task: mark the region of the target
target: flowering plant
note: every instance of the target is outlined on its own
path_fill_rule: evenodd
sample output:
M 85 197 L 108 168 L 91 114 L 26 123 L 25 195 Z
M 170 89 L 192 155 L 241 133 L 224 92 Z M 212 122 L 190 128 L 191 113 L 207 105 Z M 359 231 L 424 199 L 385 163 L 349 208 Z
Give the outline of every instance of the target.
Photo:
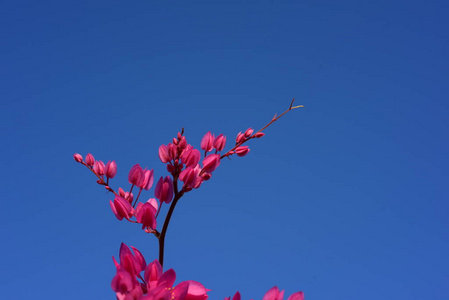
M 263 137 L 265 129 L 289 111 L 303 106 L 293 106 L 294 99 L 288 109 L 278 116 L 274 116 L 271 121 L 258 131 L 250 128 L 243 132 L 238 133 L 233 146 L 230 150 L 223 152 L 227 139 L 223 134 L 215 135 L 210 132 L 206 133 L 201 141 L 200 150 L 187 143 L 183 128 L 170 143 L 159 147 L 158 155 L 162 163 L 166 164 L 166 168 L 170 176 L 160 177 L 155 186 L 154 197 L 144 202 L 138 202 L 143 190 L 149 190 L 154 184 L 154 170 L 144 169 L 138 164 L 134 165 L 129 172 L 128 181 L 131 185 L 128 192 L 121 188 L 116 191 L 110 186 L 109 181 L 114 178 L 117 172 L 117 165 L 114 160 L 107 163 L 95 159 L 93 155 L 89 153 L 84 158 L 78 153 L 74 154 L 75 161 L 87 167 L 97 178 L 97 183 L 103 186 L 114 195 L 114 199 L 110 201 L 110 206 L 117 219 L 140 224 L 142 229 L 147 233 L 153 234 L 159 241 L 159 258 L 147 264 L 141 252 L 134 247 L 121 244 L 118 261 L 113 257 L 116 268 L 116 274 L 112 281 L 111 286 L 118 300 L 157 300 L 161 299 L 192 300 L 204 300 L 208 298 L 208 290 L 201 283 L 191 280 L 175 284 L 176 274 L 172 268 L 163 272 L 165 240 L 168 227 L 175 208 L 179 200 L 187 193 L 199 188 L 203 183 L 211 178 L 213 173 L 219 166 L 222 159 L 235 155 L 242 157 L 250 153 L 250 148 L 246 144 L 249 140 Z M 264 295 L 263 300 L 282 300 L 285 293 L 275 286 Z M 170 205 L 160 232 L 157 228 L 157 220 L 163 203 Z M 288 300 L 304 300 L 304 292 L 297 292 L 288 297 Z M 232 298 L 232 300 L 240 300 L 241 296 L 238 291 Z M 138 189 L 137 196 L 132 192 Z M 224 300 L 231 300 L 229 296 Z

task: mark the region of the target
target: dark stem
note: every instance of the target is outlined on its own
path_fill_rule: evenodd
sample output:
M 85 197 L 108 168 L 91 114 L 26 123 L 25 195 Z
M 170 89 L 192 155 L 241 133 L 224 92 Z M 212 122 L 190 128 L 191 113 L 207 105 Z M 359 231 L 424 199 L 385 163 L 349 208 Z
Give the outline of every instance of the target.
M 173 182 L 175 195 L 165 219 L 162 230 L 158 238 L 159 240 L 159 262 L 163 268 L 164 258 L 164 254 L 165 238 L 169 223 L 174 210 L 177 203 L 182 196 L 183 196 L 184 192 L 182 189 L 180 193 L 178 190 L 177 182 L 177 178 L 175 177 Z

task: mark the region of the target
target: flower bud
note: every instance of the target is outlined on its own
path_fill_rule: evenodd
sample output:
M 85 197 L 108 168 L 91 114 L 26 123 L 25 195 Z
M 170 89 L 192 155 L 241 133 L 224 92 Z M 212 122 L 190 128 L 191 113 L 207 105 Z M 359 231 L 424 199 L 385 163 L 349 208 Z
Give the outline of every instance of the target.
M 248 154 L 250 150 L 248 146 L 240 146 L 235 149 L 235 153 L 240 157 L 244 156 Z
M 249 128 L 245 131 L 244 135 L 246 138 L 250 136 L 251 136 L 254 131 L 254 129 L 250 128 Z
M 86 165 L 92 167 L 94 164 L 95 160 L 92 154 L 88 153 L 85 158 Z
M 76 162 L 77 161 L 78 163 L 82 163 L 83 159 L 83 158 L 80 154 L 76 153 L 73 155 L 73 156 Z
M 225 136 L 222 134 L 221 134 L 217 136 L 214 141 L 214 148 L 218 151 L 222 151 L 224 149 L 226 142 L 226 136 Z
M 117 172 L 117 166 L 115 162 L 116 161 L 110 161 L 106 164 L 105 173 L 106 177 L 109 178 L 114 178 Z
M 93 169 L 95 173 L 101 176 L 105 174 L 105 166 L 103 162 L 101 161 L 95 161 Z
M 245 140 L 246 139 L 244 134 L 240 132 L 239 133 L 237 136 L 236 140 L 236 144 L 239 144 L 244 142 Z
M 266 134 L 262 132 L 259 132 L 255 134 L 256 139 L 257 138 L 260 138 L 264 136 Z

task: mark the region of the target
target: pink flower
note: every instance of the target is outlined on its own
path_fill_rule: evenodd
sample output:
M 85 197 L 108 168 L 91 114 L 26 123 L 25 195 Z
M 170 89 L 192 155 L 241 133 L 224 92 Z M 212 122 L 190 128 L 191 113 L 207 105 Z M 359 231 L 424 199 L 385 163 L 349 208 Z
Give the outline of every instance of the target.
M 217 136 L 214 141 L 214 148 L 218 151 L 220 152 L 221 151 L 224 149 L 226 142 L 226 136 L 225 136 L 222 134 L 221 134 Z
M 220 162 L 220 155 L 216 154 L 210 154 L 204 158 L 202 162 L 203 166 L 203 170 L 208 173 L 211 173 L 219 166 Z
M 110 161 L 106 164 L 105 173 L 106 177 L 109 178 L 114 178 L 117 172 L 117 166 L 115 162 L 116 161 Z
M 94 165 L 93 169 L 96 174 L 100 175 L 100 176 L 105 174 L 105 167 L 104 163 L 100 160 L 99 161 L 95 161 L 94 164 Z
M 213 148 L 214 138 L 213 133 L 212 135 L 210 131 L 203 136 L 201 143 L 201 149 L 205 150 L 207 152 L 211 151 Z
M 256 138 L 260 138 L 264 136 L 266 134 L 262 132 L 257 132 L 255 135 Z
M 138 163 L 131 168 L 131 169 L 128 176 L 129 183 L 135 185 L 139 186 L 140 183 L 144 176 L 143 170 Z
M 254 131 L 254 129 L 250 128 L 249 128 L 245 131 L 244 135 L 246 138 L 250 137 Z
M 148 190 L 152 187 L 154 179 L 153 173 L 154 173 L 153 169 L 151 170 L 145 170 L 143 171 L 144 175 L 141 181 L 138 186 L 143 189 Z
M 134 252 L 134 254 L 125 243 L 121 243 L 120 252 L 119 251 L 120 265 L 118 265 L 133 275 L 137 275 L 141 273 L 146 267 L 146 262 L 143 256 L 140 251 L 135 248 L 131 246 Z M 117 261 L 116 263 L 114 256 L 113 259 L 117 267 Z
M 113 212 L 119 221 L 125 218 L 128 220 L 132 217 L 134 213 L 134 209 L 133 208 L 127 200 L 122 197 L 118 196 L 116 196 L 114 200 L 115 201 L 110 201 L 110 205 Z
M 168 146 L 166 145 L 162 145 L 159 147 L 159 151 L 158 153 L 160 160 L 164 163 L 170 162 L 171 158 L 168 151 Z
M 88 153 L 86 156 L 85 161 L 87 166 L 93 166 L 95 161 L 95 160 L 92 154 Z
M 184 300 L 204 300 L 208 299 L 208 297 L 207 292 L 211 290 L 205 288 L 201 283 L 191 280 L 187 280 L 189 281 L 184 281 L 188 283 L 188 287 L 187 294 Z
M 202 181 L 202 177 L 199 177 L 199 172 L 200 172 L 199 168 L 194 168 L 188 167 L 181 172 L 179 176 L 179 179 L 184 182 L 184 185 L 189 187 L 191 188 L 195 188 L 196 186 L 200 186 L 198 185 L 198 181 Z
M 75 160 L 76 161 L 80 163 L 82 163 L 83 159 L 83 158 L 80 154 L 76 153 L 73 155 L 73 156 Z
M 144 279 L 147 283 L 148 287 L 148 289 L 154 288 L 157 284 L 157 282 L 163 273 L 162 268 L 158 260 L 155 260 L 147 266 L 144 273 Z
M 148 200 L 145 204 L 139 203 L 136 209 L 136 213 L 135 214 L 137 221 L 142 224 L 142 229 L 148 228 L 154 230 L 156 227 L 156 220 L 155 216 L 157 211 L 157 207 L 158 207 L 156 200 L 152 198 L 152 199 Z
M 165 177 L 166 178 L 161 177 L 158 182 L 155 189 L 155 197 L 161 201 L 161 202 L 170 203 L 173 197 L 173 192 L 174 194 L 173 188 L 173 184 L 171 179 L 169 176 Z
M 248 154 L 250 150 L 248 146 L 240 146 L 235 149 L 235 153 L 240 157 L 244 156 Z
M 184 164 L 188 167 L 190 167 L 194 168 L 198 163 L 200 159 L 201 155 L 199 150 L 192 148 L 188 149 L 181 154 L 181 159 Z
M 283 300 L 284 290 L 280 291 L 277 286 L 276 286 L 267 291 L 267 292 L 262 299 L 263 300 Z
M 236 144 L 240 144 L 244 142 L 246 138 L 244 134 L 244 133 L 239 132 L 236 139 Z
M 130 273 L 123 269 L 119 269 L 113 279 L 111 283 L 112 290 L 116 292 L 117 293 L 124 294 L 130 292 L 138 283 L 136 279 Z

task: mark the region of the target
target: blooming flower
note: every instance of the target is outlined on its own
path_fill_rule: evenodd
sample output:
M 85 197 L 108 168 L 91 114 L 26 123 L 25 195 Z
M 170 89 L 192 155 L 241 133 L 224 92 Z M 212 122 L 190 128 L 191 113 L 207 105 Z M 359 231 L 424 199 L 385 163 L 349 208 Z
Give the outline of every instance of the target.
M 173 197 L 173 192 L 174 194 L 173 188 L 173 184 L 171 179 L 169 176 L 165 177 L 166 178 L 161 177 L 158 182 L 155 189 L 155 197 L 161 201 L 161 202 L 170 203 Z

